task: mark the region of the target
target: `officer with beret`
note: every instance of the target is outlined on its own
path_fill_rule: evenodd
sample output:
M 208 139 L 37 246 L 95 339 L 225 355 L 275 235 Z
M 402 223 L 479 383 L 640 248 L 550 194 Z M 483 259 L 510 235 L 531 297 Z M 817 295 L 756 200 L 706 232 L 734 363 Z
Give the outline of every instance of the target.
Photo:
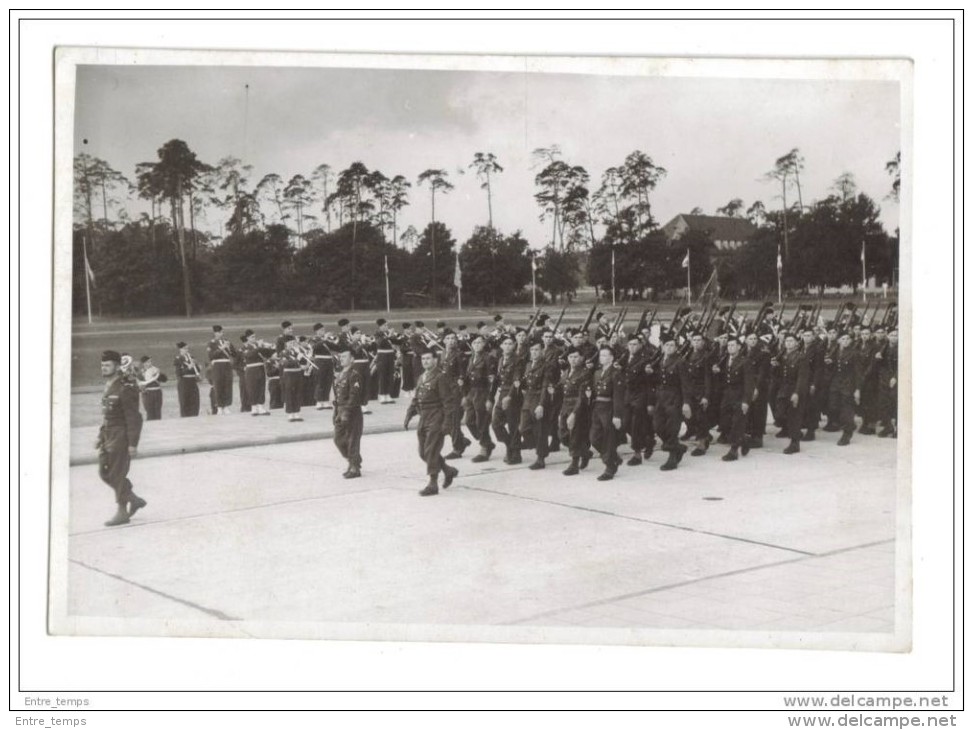
M 454 387 L 449 377 L 438 365 L 435 352 L 429 349 L 422 349 L 420 356 L 423 371 L 417 383 L 415 393 L 406 415 L 404 426 L 408 430 L 409 421 L 417 414 L 420 418 L 417 433 L 420 456 L 426 465 L 427 474 L 429 479 L 427 485 L 419 492 L 420 496 L 431 496 L 439 493 L 438 476 L 441 471 L 444 475 L 443 488 L 448 488 L 458 473 L 457 469 L 446 464 L 441 453 L 447 431 L 446 410 L 453 395 Z
M 364 401 L 364 383 L 360 373 L 354 366 L 354 358 L 350 349 L 340 348 L 338 354 L 341 371 L 335 376 L 334 387 L 335 396 L 333 421 L 334 427 L 334 442 L 340 453 L 348 462 L 348 468 L 343 474 L 344 478 L 360 478 L 362 460 L 360 450 L 360 445 L 363 428 L 362 406 Z
M 136 455 L 142 427 L 142 417 L 139 411 L 139 393 L 135 382 L 123 374 L 121 367 L 121 356 L 117 351 L 105 350 L 101 357 L 101 373 L 106 382 L 101 401 L 103 420 L 95 446 L 99 455 L 99 476 L 114 492 L 117 509 L 115 515 L 105 523 L 106 527 L 126 524 L 138 510 L 146 506 L 146 501 L 135 494 L 128 476 L 131 461 Z

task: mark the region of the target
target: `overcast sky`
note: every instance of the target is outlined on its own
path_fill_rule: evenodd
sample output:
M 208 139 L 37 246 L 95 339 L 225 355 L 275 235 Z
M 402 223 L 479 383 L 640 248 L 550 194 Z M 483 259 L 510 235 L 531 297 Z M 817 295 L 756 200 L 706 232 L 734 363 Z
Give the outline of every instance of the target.
M 461 242 L 488 217 L 486 198 L 469 166 L 475 152 L 494 152 L 505 171 L 494 180 L 494 224 L 505 233 L 521 229 L 535 248 L 549 243 L 550 225 L 539 223 L 530 151 L 557 143 L 566 162 L 587 168 L 595 190 L 605 168 L 620 165 L 628 153 L 640 149 L 669 171 L 652 196 L 653 215 L 660 224 L 699 205 L 708 215 L 734 197 L 779 208 L 779 186 L 761 180 L 776 158 L 798 147 L 807 162 L 801 179 L 804 204 L 826 196 L 835 178 L 847 171 L 882 208 L 882 222 L 890 232 L 898 225 L 898 206 L 886 198 L 891 184 L 884 165 L 900 148 L 900 101 L 898 83 L 866 81 L 708 79 L 482 72 L 197 66 L 80 66 L 77 78 L 75 152 L 84 149 L 134 179 L 135 163 L 157 159 L 156 150 L 173 137 L 184 140 L 202 161 L 213 164 L 225 156 L 240 157 L 254 166 L 252 184 L 268 173 L 310 176 L 315 167 L 325 162 L 338 172 L 356 160 L 391 177 L 400 173 L 412 181 L 411 204 L 400 217 L 400 232 L 411 223 L 420 229 L 429 221 L 429 189 L 415 187 L 418 174 L 428 168 L 445 168 L 456 188 L 448 197 L 437 196 L 436 214 Z M 218 231 L 219 220 L 214 212 L 205 227 Z

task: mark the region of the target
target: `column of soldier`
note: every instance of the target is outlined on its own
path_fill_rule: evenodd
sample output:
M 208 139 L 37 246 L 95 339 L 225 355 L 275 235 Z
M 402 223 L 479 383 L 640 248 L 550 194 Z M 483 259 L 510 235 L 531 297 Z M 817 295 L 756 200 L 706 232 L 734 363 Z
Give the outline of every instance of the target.
M 269 408 L 283 407 L 290 421 L 300 421 L 301 405 L 313 403 L 317 409 L 334 409 L 334 443 L 348 463 L 344 478 L 360 478 L 362 419 L 372 390 L 381 404 L 391 404 L 396 391 L 412 397 L 404 425 L 419 414 L 419 450 L 429 478 L 420 495 L 438 494 L 440 473 L 446 489 L 459 472 L 445 460 L 460 459 L 474 441 L 480 447 L 472 462 L 489 461 L 498 442 L 504 446 L 504 463 L 520 464 L 522 449 L 536 452 L 530 470 L 546 469 L 546 456 L 565 447 L 571 460 L 563 475 L 578 475 L 597 454 L 605 467 L 597 480 L 612 480 L 623 462 L 617 448 L 627 442 L 633 451 L 626 463 L 634 467 L 652 458 L 658 440 L 667 457 L 660 469 L 676 470 L 687 451 L 699 458 L 715 443 L 729 446 L 721 460 L 731 462 L 764 445 L 769 410 L 779 438 L 786 439 L 785 454 L 799 453 L 801 441 L 814 441 L 818 430 L 842 433 L 836 444 L 848 446 L 861 418 L 860 435 L 897 436 L 897 310 L 894 304 L 859 312 L 852 302 L 841 307 L 833 320 L 823 321 L 820 306 L 800 305 L 789 319 L 766 302 L 753 318 L 712 302 L 700 311 L 680 307 L 667 325 L 645 310 L 631 335 L 624 332 L 625 308 L 612 319 L 592 308 L 581 327 L 561 329 L 564 309 L 552 326 L 549 316 L 537 310 L 524 328 L 507 325 L 500 314 L 470 330 L 463 324 L 454 332 L 439 321 L 435 333 L 419 321 L 403 323 L 399 334 L 382 318 L 371 337 L 341 318 L 338 334 L 328 333 L 318 322 L 311 337 L 294 337 L 292 323 L 285 321 L 275 344 L 261 340 L 249 329 L 242 334 L 239 349 L 227 340 L 221 326 L 214 326 L 203 371 L 182 341 L 175 361 L 181 416 L 199 415 L 198 382 L 205 377 L 211 384 L 211 413 L 230 414 L 234 371 L 239 375 L 242 409 L 256 416 L 269 415 Z M 158 372 L 144 357 L 138 382 L 157 416 L 161 406 Z M 102 464 L 102 478 L 122 496 L 132 491 L 128 479 Z M 453 448 L 445 457 L 440 454 L 447 436 Z M 116 352 L 105 352 L 102 371 L 108 360 L 119 360 Z M 127 522 L 121 506 L 112 524 Z

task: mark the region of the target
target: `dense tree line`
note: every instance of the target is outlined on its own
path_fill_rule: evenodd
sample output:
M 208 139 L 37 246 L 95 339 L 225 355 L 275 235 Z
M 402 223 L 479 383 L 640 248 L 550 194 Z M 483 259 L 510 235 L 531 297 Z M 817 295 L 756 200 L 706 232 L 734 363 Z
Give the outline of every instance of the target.
M 325 311 L 384 307 L 386 269 L 392 306 L 435 306 L 455 303 L 457 255 L 462 275 L 464 305 L 481 306 L 530 301 L 532 280 L 543 298 L 569 299 L 584 282 L 609 298 L 612 285 L 622 299 L 675 295 L 685 287 L 687 250 L 694 291 L 715 283 L 724 296 L 762 296 L 777 289 L 777 252 L 782 256 L 784 286 L 791 291 L 861 283 L 861 248 L 864 241 L 868 276 L 890 283 L 897 279 L 898 239 L 881 228 L 878 204 L 857 190 L 851 174 L 840 175 L 827 198 L 805 205 L 799 179 L 806 163 L 797 148 L 777 159 L 765 178 L 779 189 L 780 209 L 734 197 L 715 214 L 750 219 L 757 231 L 750 242 L 734 252 L 717 252 L 707 231 L 691 231 L 675 242 L 667 240 L 653 214 L 650 196 L 668 172 L 639 149 L 603 172 L 596 187 L 588 170 L 566 160 L 557 145 L 534 150 L 536 198 L 540 220 L 550 223 L 550 238 L 532 247 L 519 231 L 508 235 L 494 228 L 494 189 L 504 170 L 494 153 L 476 152 L 470 165 L 484 192 L 485 225 L 476 227 L 469 239 L 460 244 L 437 214 L 437 202 L 455 188 L 444 168 L 428 168 L 412 183 L 402 175 L 387 175 L 358 161 L 337 172 L 322 162 L 308 176 L 267 174 L 254 182 L 250 165 L 232 157 L 205 164 L 183 140 L 173 139 L 157 150 L 157 160 L 138 164 L 131 180 L 105 161 L 82 152 L 75 159 L 74 310 L 80 314 L 85 308 L 84 248 L 95 275 L 93 301 L 95 313 L 118 315 L 190 314 L 194 312 L 305 309 Z M 429 224 L 400 231 L 399 215 L 414 193 L 428 195 Z M 125 205 L 134 195 L 149 203 L 149 211 L 132 220 Z M 885 166 L 892 179 L 890 199 L 899 197 L 899 155 Z

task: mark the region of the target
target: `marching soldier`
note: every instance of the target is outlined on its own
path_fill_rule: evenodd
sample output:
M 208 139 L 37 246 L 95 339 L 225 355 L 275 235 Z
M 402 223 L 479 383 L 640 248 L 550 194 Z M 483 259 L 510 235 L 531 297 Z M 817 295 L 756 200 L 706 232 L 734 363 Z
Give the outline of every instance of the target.
M 830 387 L 834 372 L 834 364 L 835 356 L 838 350 L 838 331 L 833 322 L 827 322 L 827 338 L 822 348 L 821 387 L 820 393 L 821 395 L 820 404 L 825 414 L 827 420 L 823 430 L 827 432 L 834 432 L 842 430 L 838 424 L 838 415 L 831 410 L 830 397 Z
M 504 444 L 505 448 L 504 464 L 521 464 L 521 445 L 519 431 L 519 417 L 522 400 L 520 389 L 520 381 L 522 376 L 523 364 L 515 352 L 514 339 L 509 335 L 504 335 L 500 343 L 501 355 L 498 361 L 496 376 L 493 382 L 491 399 L 486 406 L 492 407 L 491 421 L 494 434 L 499 442 Z
M 390 395 L 394 370 L 396 350 L 393 344 L 393 335 L 389 330 L 387 321 L 382 317 L 375 321 L 378 328 L 374 336 L 376 348 L 375 365 L 378 383 L 378 398 L 380 404 L 391 404 L 395 402 Z
M 270 409 L 280 409 L 284 407 L 283 394 L 281 379 L 282 374 L 281 355 L 275 353 L 266 360 L 265 367 L 266 380 Z
M 362 334 L 358 327 L 348 325 L 348 319 L 339 320 L 339 324 L 342 328 L 342 335 L 345 339 L 346 345 L 350 350 L 354 361 L 354 366 L 360 373 L 364 389 L 362 414 L 372 414 L 367 406 L 368 400 L 367 386 L 369 379 L 369 368 L 371 360 L 368 352 L 362 340 Z
M 580 469 L 586 468 L 591 456 L 589 439 L 590 421 L 586 392 L 591 386 L 592 373 L 585 365 L 582 353 L 573 346 L 567 350 L 568 369 L 559 382 L 559 391 L 561 395 L 561 406 L 558 421 L 561 442 L 568 446 L 571 462 L 563 474 L 569 476 L 578 474 Z
M 897 330 L 893 329 L 888 332 L 885 348 L 876 356 L 879 361 L 878 366 L 879 408 L 879 416 L 884 426 L 877 436 L 884 438 L 889 437 L 897 438 L 897 394 L 898 334 Z
M 687 419 L 687 436 L 697 442 L 691 454 L 693 456 L 700 456 L 706 453 L 711 440 L 707 413 L 712 395 L 712 369 L 713 365 L 706 341 L 702 334 L 697 332 L 691 335 L 691 351 L 686 363 L 686 372 L 690 386 L 689 403 L 694 417 Z
M 754 389 L 754 372 L 746 356 L 742 354 L 739 340 L 732 337 L 727 340 L 725 364 L 721 367 L 718 376 L 723 386 L 720 405 L 720 432 L 726 435 L 730 448 L 729 452 L 722 457 L 722 461 L 736 461 L 741 450 L 745 457 L 749 451 L 747 428 L 747 418 Z
M 199 385 L 202 375 L 197 364 L 190 354 L 187 343 L 181 341 L 176 344 L 178 354 L 174 361 L 175 374 L 177 378 L 177 392 L 181 417 L 194 417 L 199 415 L 200 404 L 199 391 Z
M 480 453 L 473 457 L 474 464 L 488 461 L 495 445 L 490 436 L 490 410 L 487 406 L 492 388 L 496 366 L 490 353 L 486 351 L 486 341 L 482 335 L 478 334 L 473 337 L 471 345 L 473 353 L 468 364 L 464 381 L 467 391 L 464 397 L 465 409 L 465 424 L 480 445 Z
M 348 469 L 343 473 L 343 477 L 348 479 L 361 477 L 361 461 L 360 445 L 363 428 L 362 406 L 364 399 L 364 384 L 358 371 L 354 367 L 353 357 L 349 349 L 339 351 L 339 362 L 342 369 L 335 378 L 334 387 L 335 394 L 333 422 L 334 426 L 334 442 L 340 453 L 348 462 Z
M 746 336 L 747 355 L 753 374 L 754 387 L 748 419 L 749 448 L 763 448 L 763 438 L 766 432 L 768 401 L 768 393 L 770 370 L 770 356 L 765 348 L 765 344 L 755 331 Z
M 550 378 L 547 387 L 551 398 L 550 407 L 545 410 L 545 431 L 550 438 L 548 453 L 558 452 L 560 448 L 560 442 L 558 424 L 558 417 L 561 406 L 561 393 L 557 386 L 560 379 L 562 351 L 560 347 L 554 342 L 554 331 L 545 327 L 540 338 L 544 347 L 542 357 L 547 365 L 547 371 Z
M 247 329 L 243 336 L 244 342 L 241 351 L 244 367 L 244 383 L 247 395 L 252 408 L 251 416 L 271 415 L 265 405 L 266 397 L 266 380 L 267 376 L 265 364 L 268 358 L 275 354 L 275 348 L 269 347 L 267 343 L 259 343 L 252 329 Z
M 208 343 L 208 355 L 212 376 L 212 381 L 215 399 L 215 406 L 219 415 L 226 415 L 230 413 L 230 407 L 233 401 L 232 393 L 233 377 L 233 362 L 236 356 L 236 348 L 226 339 L 221 325 L 213 325 L 214 338 Z
M 276 351 L 278 355 L 282 354 L 286 346 L 287 338 L 293 336 L 293 324 L 289 321 L 286 320 L 281 323 L 281 332 L 276 341 Z
M 416 384 L 423 371 L 421 360 L 422 351 L 427 348 L 422 334 L 425 328 L 424 322 L 420 321 L 416 321 L 411 329 L 409 337 L 410 349 L 412 353 L 412 369 Z
M 528 467 L 533 470 L 545 469 L 545 459 L 548 453 L 548 444 L 546 411 L 551 408 L 551 397 L 547 387 L 552 382 L 551 365 L 543 356 L 543 344 L 536 340 L 530 347 L 530 361 L 523 373 L 520 387 L 523 397 L 519 426 L 519 430 L 522 441 L 526 441 L 525 436 L 529 436 L 533 443 L 536 455 L 535 461 Z
M 280 356 L 281 360 L 281 385 L 285 411 L 288 415 L 288 422 L 304 421 L 300 415 L 302 400 L 303 374 L 298 349 L 299 343 L 293 335 L 284 335 L 284 342 L 285 347 Z
M 593 375 L 590 391 L 591 413 L 591 422 L 589 436 L 591 445 L 597 449 L 605 466 L 605 471 L 596 478 L 600 481 L 612 480 L 621 462 L 617 452 L 617 432 L 622 426 L 625 407 L 625 389 L 623 375 L 614 364 L 614 351 L 606 345 L 599 350 L 599 361 L 600 367 Z
M 317 410 L 331 409 L 331 395 L 336 365 L 334 355 L 327 343 L 327 333 L 323 331 L 324 326 L 321 322 L 313 324 L 312 351 L 313 362 L 317 365 L 314 395 Z
M 461 391 L 463 387 L 464 373 L 456 334 L 446 329 L 443 339 L 444 348 L 442 353 L 440 367 L 447 376 L 447 381 L 451 388 L 450 397 L 445 404 L 445 413 L 447 433 L 450 437 L 452 448 L 445 458 L 449 460 L 461 458 L 465 449 L 472 443 L 462 434 L 461 401 Z
M 407 397 L 411 397 L 412 391 L 414 391 L 417 374 L 415 367 L 415 347 L 421 345 L 421 340 L 415 332 L 415 328 L 411 322 L 405 322 L 401 324 L 402 331 L 400 342 L 400 353 L 401 381 L 400 392 Z
M 806 431 L 802 437 L 802 441 L 814 441 L 816 431 L 820 423 L 820 417 L 822 409 L 821 400 L 825 397 L 824 385 L 826 380 L 824 358 L 825 343 L 819 340 L 812 328 L 806 328 L 801 334 L 804 354 L 808 361 L 809 377 L 808 396 L 805 411 L 803 425 Z
M 654 451 L 654 433 L 651 433 L 648 414 L 649 376 L 646 370 L 649 360 L 641 339 L 634 334 L 628 339 L 627 348 L 628 353 L 623 368 L 625 391 L 625 413 L 622 430 L 628 434 L 633 453 L 627 464 L 632 467 L 643 463 L 643 451 L 648 459 Z
M 241 407 L 240 408 L 240 413 L 252 413 L 252 406 L 246 382 L 246 374 L 245 376 L 246 365 L 242 349 L 247 340 L 247 335 L 241 335 L 241 348 L 234 351 L 232 362 L 233 369 L 237 376 Z
M 446 464 L 441 453 L 446 433 L 446 409 L 448 401 L 453 397 L 453 387 L 444 371 L 437 366 L 436 357 L 433 351 L 426 349 L 421 352 L 421 362 L 423 370 L 416 387 L 415 395 L 406 415 L 404 426 L 407 431 L 409 422 L 414 415 L 419 415 L 420 419 L 417 431 L 420 456 L 426 465 L 429 480 L 426 486 L 419 492 L 420 496 L 431 496 L 439 493 L 438 476 L 441 471 L 444 475 L 443 489 L 448 488 L 458 473 L 457 469 Z
M 833 370 L 828 396 L 828 408 L 836 420 L 835 425 L 843 432 L 838 442 L 839 447 L 848 445 L 855 430 L 855 405 L 860 402 L 860 382 L 862 370 L 858 350 L 853 346 L 851 333 L 844 331 L 838 337 L 838 347 L 836 352 L 827 354 L 825 362 Z
M 880 342 L 878 337 L 872 335 L 869 325 L 862 324 L 860 331 L 860 342 L 859 347 L 863 371 L 860 385 L 861 393 L 860 414 L 862 418 L 862 423 L 859 429 L 859 433 L 865 435 L 875 435 L 876 431 L 878 393 L 879 391 L 875 356 L 880 350 L 884 343 Z
M 142 400 L 146 413 L 146 420 L 160 420 L 163 400 L 161 384 L 167 381 L 167 377 L 154 366 L 149 356 L 142 356 L 140 360 L 142 377 L 138 379 L 138 384 L 142 392 Z
M 667 471 L 676 469 L 687 448 L 679 442 L 679 434 L 683 419 L 689 420 L 692 416 L 692 409 L 690 404 L 691 388 L 684 360 L 676 352 L 676 343 L 671 334 L 667 332 L 662 338 L 662 357 L 657 367 L 650 366 L 650 375 L 658 371 L 658 381 L 654 419 L 656 432 L 662 442 L 662 449 L 668 452 L 668 459 L 659 469 Z
M 142 427 L 142 417 L 139 411 L 139 395 L 137 385 L 121 373 L 121 356 L 117 352 L 109 350 L 101 354 L 101 373 L 106 382 L 101 401 L 103 420 L 95 446 L 99 454 L 99 477 L 114 490 L 117 509 L 115 515 L 104 524 L 108 526 L 115 526 L 127 523 L 138 510 L 146 506 L 146 501 L 135 494 L 128 476 L 131 461 L 136 455 Z
M 777 395 L 777 411 L 783 425 L 780 435 L 791 440 L 789 444 L 782 453 L 791 454 L 800 452 L 801 427 L 803 420 L 803 413 L 807 398 L 809 383 L 809 370 L 807 358 L 798 348 L 798 341 L 795 333 L 787 332 L 784 338 L 784 353 L 777 358 L 780 370 L 780 377 Z

